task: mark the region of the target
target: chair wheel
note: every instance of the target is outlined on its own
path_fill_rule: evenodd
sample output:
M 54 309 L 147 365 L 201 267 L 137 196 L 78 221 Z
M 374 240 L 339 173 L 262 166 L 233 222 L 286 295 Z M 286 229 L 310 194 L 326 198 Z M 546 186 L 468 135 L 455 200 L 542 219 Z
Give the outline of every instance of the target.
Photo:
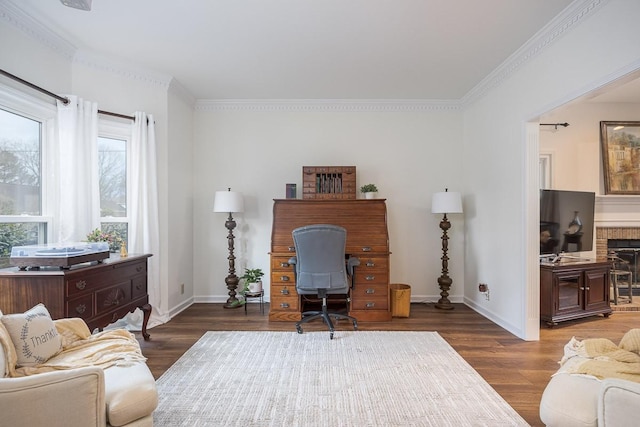
M 332 340 L 334 337 L 334 333 L 332 330 L 330 333 L 330 339 Z
M 298 334 L 302 334 L 303 332 L 302 327 L 298 325 L 296 325 L 296 327 Z
M 358 330 L 358 328 L 357 321 L 353 321 L 353 324 L 354 330 Z

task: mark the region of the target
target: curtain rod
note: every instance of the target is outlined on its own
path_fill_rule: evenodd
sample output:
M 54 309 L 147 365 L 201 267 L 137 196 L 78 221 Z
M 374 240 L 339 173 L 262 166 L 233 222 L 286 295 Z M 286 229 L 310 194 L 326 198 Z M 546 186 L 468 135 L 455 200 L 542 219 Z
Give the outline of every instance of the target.
M 65 105 L 69 103 L 69 99 L 65 97 L 60 96 L 38 86 L 25 80 L 10 73 L 0 68 L 0 74 L 1 74 L 22 84 L 51 97 L 64 103 Z M 135 117 L 127 115 L 101 110 L 96 111 L 101 114 L 130 120 L 135 121 Z

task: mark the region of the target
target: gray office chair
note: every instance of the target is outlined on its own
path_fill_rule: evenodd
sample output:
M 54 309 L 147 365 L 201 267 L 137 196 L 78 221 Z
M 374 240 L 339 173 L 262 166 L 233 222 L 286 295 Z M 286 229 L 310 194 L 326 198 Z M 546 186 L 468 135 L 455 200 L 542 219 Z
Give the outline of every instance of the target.
M 324 224 L 317 224 L 296 228 L 292 232 L 296 253 L 288 262 L 294 267 L 297 293 L 301 295 L 316 295 L 322 299 L 322 311 L 308 311 L 302 313 L 302 319 L 296 323 L 297 332 L 303 334 L 302 324 L 320 318 L 328 325 L 331 339 L 333 339 L 334 331 L 334 325 L 331 318 L 351 320 L 356 331 L 357 329 L 357 321 L 354 317 L 343 314 L 328 311 L 327 304 L 327 295 L 332 294 L 341 294 L 348 295 L 352 285 L 354 267 L 359 265 L 359 260 L 353 256 L 345 260 L 346 240 L 346 230 L 339 226 Z

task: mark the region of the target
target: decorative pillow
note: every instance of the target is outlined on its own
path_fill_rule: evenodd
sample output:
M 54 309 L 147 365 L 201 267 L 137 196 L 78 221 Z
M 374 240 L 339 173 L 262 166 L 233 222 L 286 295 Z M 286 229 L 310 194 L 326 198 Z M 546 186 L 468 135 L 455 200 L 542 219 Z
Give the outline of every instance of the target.
M 10 335 L 17 354 L 17 366 L 33 366 L 44 363 L 50 358 L 62 350 L 62 340 L 46 307 L 42 304 L 39 304 L 22 314 L 11 314 L 2 316 L 0 319 L 8 331 Z

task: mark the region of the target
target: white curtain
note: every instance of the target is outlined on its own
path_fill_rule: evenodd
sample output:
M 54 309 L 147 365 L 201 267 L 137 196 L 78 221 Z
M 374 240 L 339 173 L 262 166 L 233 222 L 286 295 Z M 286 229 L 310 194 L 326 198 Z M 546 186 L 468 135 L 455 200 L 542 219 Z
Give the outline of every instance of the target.
M 169 320 L 167 315 L 161 311 L 160 257 L 157 177 L 155 134 L 154 120 L 152 115 L 148 115 L 142 112 L 136 112 L 131 145 L 129 168 L 130 168 L 130 185 L 131 191 L 129 213 L 129 252 L 140 254 L 153 254 L 148 260 L 148 290 L 152 313 L 148 326 L 154 326 Z M 142 320 L 142 313 L 138 310 L 127 318 L 128 326 L 132 329 L 140 329 Z
M 83 100 L 75 96 L 68 96 L 68 104 L 57 101 L 57 137 L 53 153 L 54 187 L 57 193 L 55 199 L 55 214 L 59 221 L 54 233 L 54 242 L 78 242 L 86 239 L 86 235 L 100 226 L 100 212 L 97 145 L 98 129 L 97 103 Z

